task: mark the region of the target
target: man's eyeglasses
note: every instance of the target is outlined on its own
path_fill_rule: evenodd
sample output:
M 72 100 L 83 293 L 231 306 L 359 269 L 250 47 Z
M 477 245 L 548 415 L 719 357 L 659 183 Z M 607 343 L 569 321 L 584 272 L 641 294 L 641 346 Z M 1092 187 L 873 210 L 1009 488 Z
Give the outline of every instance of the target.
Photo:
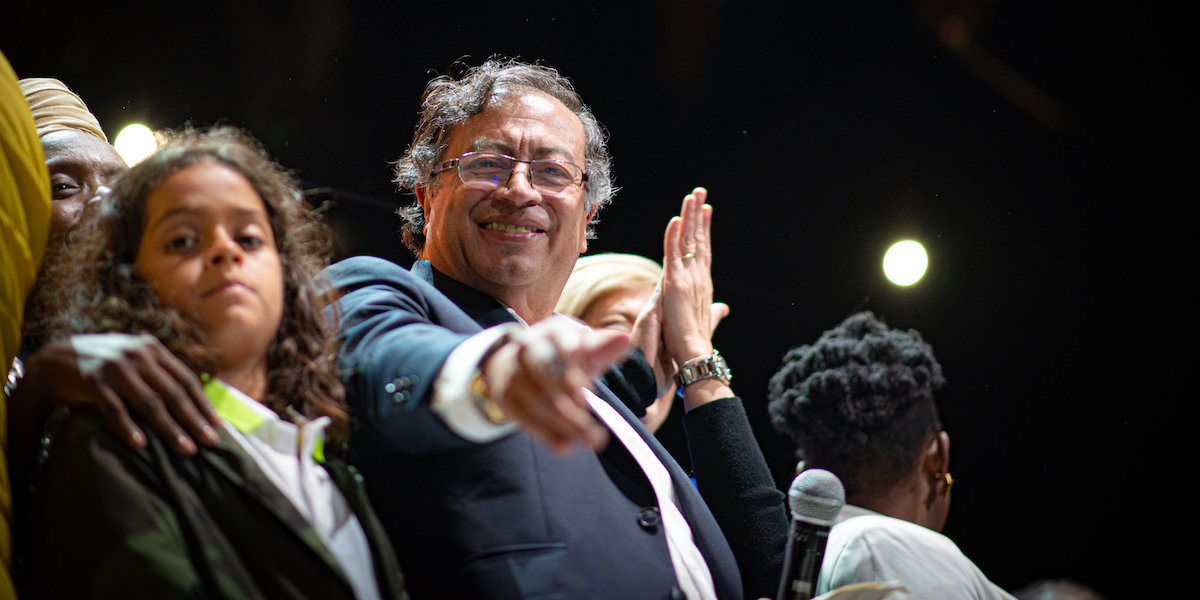
M 547 193 L 558 193 L 573 185 L 580 185 L 588 179 L 582 167 L 566 161 L 550 159 L 523 160 L 503 154 L 488 152 L 467 152 L 457 158 L 445 161 L 437 165 L 431 172 L 437 174 L 457 166 L 458 175 L 463 183 L 493 188 L 506 184 L 518 163 L 529 164 L 528 174 L 531 184 L 535 189 Z

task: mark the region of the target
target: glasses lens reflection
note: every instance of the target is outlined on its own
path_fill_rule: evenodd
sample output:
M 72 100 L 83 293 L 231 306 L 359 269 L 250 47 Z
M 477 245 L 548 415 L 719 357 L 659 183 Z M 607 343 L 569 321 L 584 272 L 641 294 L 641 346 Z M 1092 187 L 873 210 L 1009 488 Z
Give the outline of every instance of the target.
M 527 163 L 529 166 L 527 174 L 534 188 L 547 192 L 556 193 L 570 186 L 579 184 L 583 177 L 583 170 L 570 162 L 547 159 L 525 161 L 501 154 L 489 153 L 467 153 L 458 159 L 458 172 L 463 182 L 480 185 L 497 186 L 504 184 L 517 167 L 518 163 Z

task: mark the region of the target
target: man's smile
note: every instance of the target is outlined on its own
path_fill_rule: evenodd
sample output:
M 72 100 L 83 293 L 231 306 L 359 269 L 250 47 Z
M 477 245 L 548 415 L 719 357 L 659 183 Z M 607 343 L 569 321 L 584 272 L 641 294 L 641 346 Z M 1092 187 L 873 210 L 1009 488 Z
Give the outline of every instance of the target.
M 486 223 L 482 226 L 485 230 L 498 231 L 509 233 L 543 233 L 545 231 L 532 226 L 516 225 L 500 223 Z

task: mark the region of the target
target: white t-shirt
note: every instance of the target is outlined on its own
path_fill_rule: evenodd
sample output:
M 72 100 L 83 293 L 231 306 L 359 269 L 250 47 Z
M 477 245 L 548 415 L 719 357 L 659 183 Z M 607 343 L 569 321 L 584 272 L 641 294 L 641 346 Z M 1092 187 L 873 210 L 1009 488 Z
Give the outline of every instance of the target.
M 887 516 L 852 505 L 845 505 L 839 514 L 829 536 L 817 586 L 817 593 L 821 594 L 848 584 L 864 582 L 895 582 L 904 586 L 909 593 L 898 592 L 890 598 L 902 599 L 959 600 L 1015 600 L 1012 596 L 988 580 L 976 565 L 968 559 L 950 539 L 939 533 L 912 522 Z

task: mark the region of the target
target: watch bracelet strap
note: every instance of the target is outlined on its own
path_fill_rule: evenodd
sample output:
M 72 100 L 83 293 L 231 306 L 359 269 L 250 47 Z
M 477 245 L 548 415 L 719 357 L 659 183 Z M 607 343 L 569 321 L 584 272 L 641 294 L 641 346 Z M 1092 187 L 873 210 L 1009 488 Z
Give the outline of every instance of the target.
M 715 348 L 711 355 L 691 359 L 684 363 L 674 377 L 678 393 L 682 394 L 684 388 L 689 385 L 705 379 L 714 378 L 724 379 L 722 371 L 715 365 L 719 361 L 724 362 L 723 358 Z

